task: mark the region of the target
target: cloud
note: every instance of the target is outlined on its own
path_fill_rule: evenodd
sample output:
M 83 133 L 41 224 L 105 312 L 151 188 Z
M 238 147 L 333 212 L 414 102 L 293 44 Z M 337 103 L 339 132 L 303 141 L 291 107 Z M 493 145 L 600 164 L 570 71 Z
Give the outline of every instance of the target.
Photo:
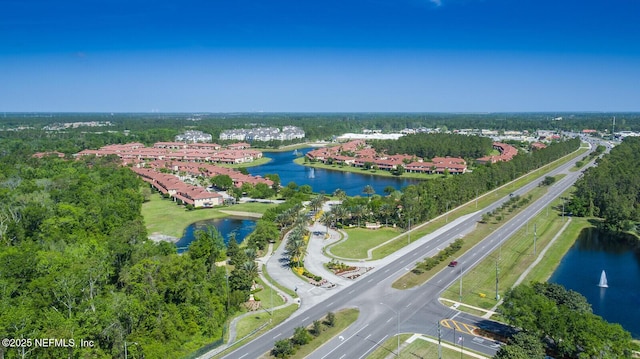
M 442 0 L 428 0 L 436 6 L 438 6 L 438 7 L 442 5 Z

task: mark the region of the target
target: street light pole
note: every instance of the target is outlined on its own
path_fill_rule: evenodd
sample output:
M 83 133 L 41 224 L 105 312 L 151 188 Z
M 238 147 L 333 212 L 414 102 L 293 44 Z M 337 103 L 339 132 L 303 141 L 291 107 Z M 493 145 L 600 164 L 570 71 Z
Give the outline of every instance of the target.
M 496 260 L 496 292 L 495 299 L 498 300 L 500 299 L 499 292 L 499 269 L 498 260 Z
M 392 307 L 382 302 L 380 302 L 380 304 L 384 305 L 396 314 L 397 322 L 397 351 L 396 356 L 399 357 L 400 351 L 400 346 L 399 327 L 399 312 L 395 311 Z
M 459 294 L 459 301 L 461 304 L 462 300 L 462 265 L 460 265 L 460 272 L 459 277 L 460 277 Z

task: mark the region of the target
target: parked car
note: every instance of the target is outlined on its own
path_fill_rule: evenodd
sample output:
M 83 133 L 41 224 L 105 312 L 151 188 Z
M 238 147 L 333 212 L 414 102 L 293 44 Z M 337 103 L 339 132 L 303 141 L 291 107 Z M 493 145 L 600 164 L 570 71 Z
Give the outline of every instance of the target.
M 451 267 L 453 267 L 457 266 L 458 262 L 456 261 L 451 261 L 448 266 Z

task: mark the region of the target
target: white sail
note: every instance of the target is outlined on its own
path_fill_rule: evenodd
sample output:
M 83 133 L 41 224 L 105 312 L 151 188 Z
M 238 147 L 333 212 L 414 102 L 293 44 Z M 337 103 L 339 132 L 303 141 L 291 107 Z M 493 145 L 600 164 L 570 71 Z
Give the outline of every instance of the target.
M 601 274 L 600 280 L 598 286 L 603 288 L 607 288 L 608 286 L 606 275 L 605 271 L 603 270 Z

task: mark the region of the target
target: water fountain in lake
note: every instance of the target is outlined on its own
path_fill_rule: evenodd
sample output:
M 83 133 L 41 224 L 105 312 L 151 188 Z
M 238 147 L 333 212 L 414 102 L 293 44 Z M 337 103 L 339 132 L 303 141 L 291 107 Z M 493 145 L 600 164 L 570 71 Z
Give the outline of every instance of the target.
M 315 178 L 315 170 L 314 168 L 310 168 L 309 175 L 308 173 L 308 178 L 312 179 Z
M 604 270 L 603 270 L 601 274 L 600 279 L 598 286 L 602 288 L 607 288 L 608 286 L 606 274 Z

